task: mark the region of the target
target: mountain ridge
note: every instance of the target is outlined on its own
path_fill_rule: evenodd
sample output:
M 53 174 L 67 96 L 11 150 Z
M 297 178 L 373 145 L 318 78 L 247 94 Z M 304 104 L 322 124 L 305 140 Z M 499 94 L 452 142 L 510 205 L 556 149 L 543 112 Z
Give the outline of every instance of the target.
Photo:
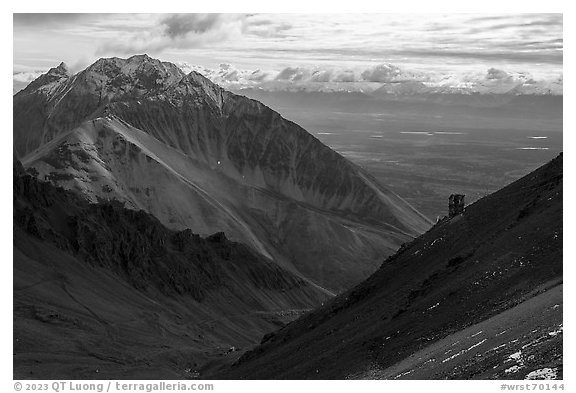
M 185 76 L 175 65 L 141 55 L 125 59 L 113 58 L 100 60 L 75 75 L 47 81 L 45 86 L 30 87 L 14 96 L 14 147 L 26 167 L 34 167 L 40 177 L 84 194 L 90 199 L 118 199 L 156 215 L 166 225 L 176 228 L 190 227 L 201 233 L 225 231 L 235 240 L 243 241 L 276 260 L 282 266 L 307 277 L 331 290 L 340 290 L 363 277 L 374 268 L 378 257 L 389 254 L 402 243 L 429 228 L 431 222 L 400 197 L 377 183 L 372 176 L 331 149 L 297 125 L 287 120 L 261 103 L 226 91 L 194 71 Z M 160 189 L 157 182 L 145 172 L 152 171 L 162 178 L 166 191 Z M 287 211 L 297 212 L 298 220 L 289 223 Z M 361 257 L 352 265 L 349 257 L 357 254 Z M 206 196 L 214 202 L 208 208 Z M 105 188 L 95 190 L 95 183 Z M 158 165 L 165 168 L 158 173 Z
M 245 245 L 229 241 L 222 232 L 203 238 L 189 230 L 173 231 L 165 228 L 157 219 L 145 212 L 126 209 L 116 202 L 89 203 L 76 194 L 37 179 L 25 171 L 22 165 L 14 158 L 13 170 L 14 316 L 14 378 L 173 378 L 182 379 L 197 378 L 204 368 L 232 361 L 243 351 L 257 342 L 261 336 L 332 296 L 321 289 L 283 269 Z

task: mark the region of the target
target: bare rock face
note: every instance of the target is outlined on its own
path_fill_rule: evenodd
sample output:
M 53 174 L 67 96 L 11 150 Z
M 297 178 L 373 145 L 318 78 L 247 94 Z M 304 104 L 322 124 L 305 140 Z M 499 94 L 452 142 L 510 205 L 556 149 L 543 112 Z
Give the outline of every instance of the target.
M 147 210 L 173 229 L 190 229 L 205 234 L 223 231 L 233 240 L 245 242 L 283 266 L 321 285 L 338 291 L 360 281 L 376 268 L 380 258 L 390 254 L 401 244 L 428 229 L 431 223 L 405 201 L 381 185 L 370 175 L 323 144 L 303 129 L 259 102 L 227 92 L 195 72 L 185 75 L 174 65 L 141 55 L 125 59 L 101 59 L 75 76 L 56 70 L 51 77 L 42 76 L 27 88 L 14 96 L 14 150 L 27 168 L 33 167 L 41 178 L 81 193 L 91 201 L 117 199 L 131 208 Z

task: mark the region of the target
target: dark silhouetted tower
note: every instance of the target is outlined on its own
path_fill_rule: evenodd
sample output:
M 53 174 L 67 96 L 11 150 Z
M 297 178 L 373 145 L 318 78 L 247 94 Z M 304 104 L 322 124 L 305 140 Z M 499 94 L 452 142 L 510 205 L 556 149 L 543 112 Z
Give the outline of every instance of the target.
M 463 213 L 465 205 L 464 201 L 465 195 L 457 194 L 452 194 L 449 198 L 449 218 L 451 218 L 455 216 Z

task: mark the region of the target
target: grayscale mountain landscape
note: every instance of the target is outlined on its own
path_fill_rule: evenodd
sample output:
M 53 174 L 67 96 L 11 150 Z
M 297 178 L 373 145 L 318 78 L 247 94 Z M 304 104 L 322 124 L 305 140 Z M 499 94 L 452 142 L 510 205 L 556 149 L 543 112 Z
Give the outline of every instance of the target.
M 13 136 L 13 376 L 20 379 L 563 379 L 563 127 L 562 14 L 480 16 L 449 14 L 426 22 L 423 15 L 326 15 L 340 30 L 322 25 L 319 15 L 255 14 L 14 14 Z M 373 36 L 370 28 L 392 36 L 389 25 L 405 24 L 396 44 Z M 63 39 L 81 52 L 58 45 L 59 61 L 40 60 L 51 45 Z M 549 26 L 544 36 L 527 51 L 525 37 L 537 36 L 540 26 Z M 304 39 L 309 34 L 309 52 L 293 48 L 290 43 Z M 482 43 L 475 55 L 463 50 L 471 39 Z M 354 37 L 366 46 L 352 51 L 344 37 Z M 425 51 L 413 41 L 422 29 L 431 33 L 418 42 L 431 48 Z M 30 38 L 44 33 L 46 48 L 31 44 Z M 451 194 L 463 201 L 448 210 Z M 331 34 L 341 34 L 342 40 L 321 41 Z M 377 52 L 385 61 L 370 62 Z

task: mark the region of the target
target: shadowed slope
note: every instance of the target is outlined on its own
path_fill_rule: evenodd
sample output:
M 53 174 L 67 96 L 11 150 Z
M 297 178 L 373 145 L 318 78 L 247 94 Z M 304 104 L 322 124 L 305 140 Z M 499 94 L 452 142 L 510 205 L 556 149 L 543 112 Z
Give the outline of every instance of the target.
M 25 174 L 23 168 L 14 162 L 14 378 L 190 378 L 208 364 L 217 365 L 231 361 L 265 334 L 330 296 L 281 268 L 244 245 L 230 242 L 221 232 L 204 239 L 188 230 L 178 232 L 167 229 L 148 213 L 123 208 L 117 203 L 91 204 L 74 194 Z

